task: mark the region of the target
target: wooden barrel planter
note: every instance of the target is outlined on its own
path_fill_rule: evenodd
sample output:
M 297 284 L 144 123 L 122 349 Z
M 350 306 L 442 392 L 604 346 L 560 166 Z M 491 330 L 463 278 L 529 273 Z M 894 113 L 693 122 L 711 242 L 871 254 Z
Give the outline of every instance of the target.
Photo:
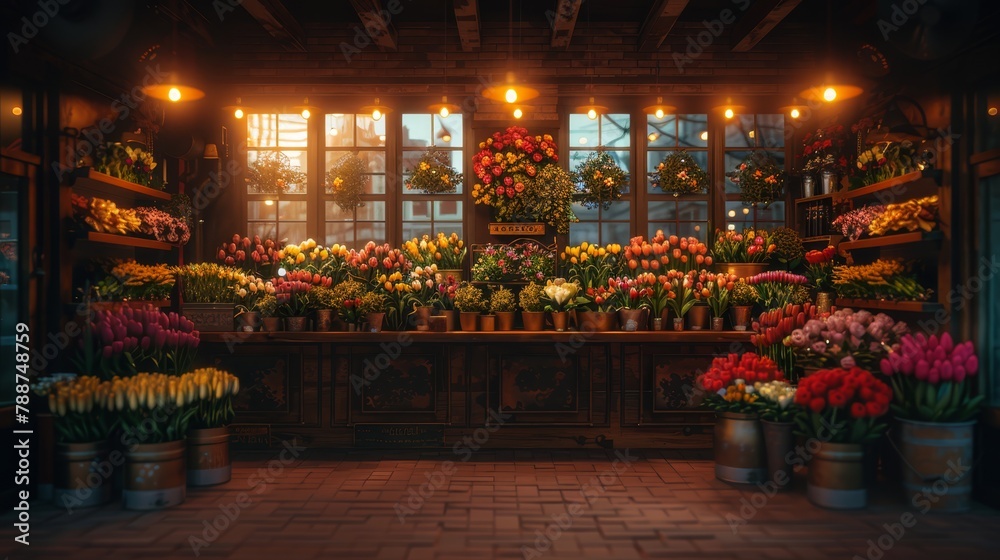
M 57 444 L 55 452 L 53 487 L 53 502 L 56 506 L 70 509 L 78 507 L 92 507 L 102 505 L 111 500 L 113 467 L 108 459 L 109 447 L 106 441 L 97 442 Z
M 923 503 L 928 503 L 931 511 L 942 513 L 956 513 L 968 511 L 971 506 L 973 451 L 973 436 L 975 421 L 956 423 L 929 423 L 898 419 L 903 487 L 908 500 L 918 495 L 923 496 Z
M 766 474 L 766 455 L 763 434 L 760 423 L 756 414 L 749 414 L 725 412 L 718 412 L 714 433 L 715 478 L 727 482 L 749 484 L 769 480 Z
M 207 486 L 225 483 L 230 480 L 232 471 L 229 450 L 230 436 L 228 426 L 218 428 L 188 430 L 187 443 L 187 485 L 192 486 Z
M 855 509 L 867 507 L 867 489 L 865 481 L 864 448 L 859 444 L 843 444 L 823 442 L 809 464 L 807 482 L 807 496 L 810 501 L 819 506 L 832 509 Z
M 125 508 L 135 510 L 151 510 L 168 508 L 182 503 L 186 496 L 186 464 L 185 457 L 186 443 L 182 440 L 152 444 L 137 444 L 126 453 L 123 498 Z

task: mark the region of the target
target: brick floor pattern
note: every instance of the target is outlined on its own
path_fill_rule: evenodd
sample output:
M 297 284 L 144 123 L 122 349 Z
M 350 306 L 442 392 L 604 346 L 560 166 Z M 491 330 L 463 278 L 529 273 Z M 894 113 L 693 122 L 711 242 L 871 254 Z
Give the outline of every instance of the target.
M 124 511 L 119 503 L 72 513 L 36 501 L 32 513 L 31 547 L 11 546 L 12 513 L 2 516 L 5 537 L 0 554 L 9 558 L 146 559 L 162 558 L 459 560 L 572 558 L 576 560 L 683 559 L 891 559 L 944 558 L 965 560 L 1000 557 L 1000 512 L 977 504 L 971 513 L 960 515 L 923 515 L 883 485 L 876 489 L 867 510 L 842 512 L 819 509 L 807 501 L 801 476 L 786 490 L 769 497 L 755 486 L 734 486 L 714 479 L 713 463 L 698 452 L 632 451 L 637 460 L 625 466 L 612 451 L 482 451 L 471 456 L 410 451 L 307 451 L 288 465 L 276 462 L 277 452 L 235 454 L 232 482 L 217 487 L 189 489 L 186 503 L 172 509 L 149 512 Z M 896 538 L 887 529 L 906 512 L 913 512 L 917 523 Z M 223 522 L 225 507 L 240 513 L 233 521 Z M 191 537 L 205 541 L 195 556 Z M 214 522 L 222 531 L 205 529 Z

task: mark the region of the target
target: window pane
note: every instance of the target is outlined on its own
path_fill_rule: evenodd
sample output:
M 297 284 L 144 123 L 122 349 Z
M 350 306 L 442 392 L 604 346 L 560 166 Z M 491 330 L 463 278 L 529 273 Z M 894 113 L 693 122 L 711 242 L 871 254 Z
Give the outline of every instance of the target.
M 366 165 L 367 171 L 370 173 L 385 173 L 386 167 L 386 158 L 385 151 L 359 151 L 358 155 Z
M 338 205 L 331 201 L 325 201 L 325 219 L 329 221 L 353 221 L 354 217 L 352 212 L 344 212 Z
M 707 147 L 707 129 L 707 114 L 684 114 L 678 116 L 678 145 L 681 147 Z
M 365 193 L 370 194 L 385 194 L 386 190 L 386 177 L 383 175 L 372 175 Z
M 372 241 L 379 243 L 383 243 L 386 241 L 385 236 L 385 222 L 358 222 L 356 229 L 356 239 L 359 245 Z
M 592 243 L 599 243 L 598 230 L 598 224 L 595 222 L 581 222 L 572 224 L 571 223 L 569 236 L 571 245 L 578 245 L 585 241 Z M 627 242 L 628 238 L 627 236 L 624 241 L 616 241 L 620 243 Z
M 425 147 L 432 145 L 432 122 L 428 114 L 402 114 L 402 145 L 405 147 Z
M 673 147 L 677 145 L 677 116 L 673 115 L 664 115 L 663 119 L 658 119 L 653 115 L 647 115 L 647 138 L 648 146 L 652 148 L 661 147 Z
M 303 118 L 300 114 L 280 114 L 278 117 L 278 146 L 283 147 L 305 148 L 308 144 L 308 120 Z
M 412 174 L 411 172 L 416 169 L 424 152 L 422 151 L 402 151 L 402 166 L 405 174 L 408 176 Z M 403 192 L 418 193 L 418 191 L 405 191 Z
M 434 126 L 434 139 L 433 144 L 445 147 L 459 147 L 463 146 L 463 114 L 451 114 L 448 118 L 443 118 L 438 114 L 433 114 Z
M 598 242 L 603 245 L 611 242 L 626 243 L 631 236 L 631 228 L 629 223 L 603 222 L 601 229 L 602 237 Z
M 628 222 L 630 219 L 630 201 L 626 200 L 611 202 L 609 210 L 602 210 L 602 218 L 605 220 L 615 220 Z
M 278 229 L 278 236 L 280 240 L 284 240 L 291 243 L 304 240 L 308 238 L 305 222 L 279 222 Z
M 776 201 L 768 206 L 766 209 L 759 207 L 757 209 L 756 215 L 758 222 L 763 221 L 783 221 L 785 217 L 785 203 L 782 201 Z
M 251 148 L 254 147 L 276 147 L 278 139 L 277 136 L 277 115 L 271 114 L 246 114 L 247 124 L 247 146 Z
M 708 218 L 708 201 L 699 201 L 677 200 L 678 212 L 677 219 L 688 221 L 703 221 L 707 222 Z
M 666 201 L 650 200 L 648 207 L 648 218 L 650 221 L 669 220 L 673 220 L 677 218 L 676 211 L 677 204 L 674 200 Z
M 630 115 L 626 114 L 609 114 L 600 116 L 601 126 L 601 145 L 612 147 L 628 147 L 630 144 Z
M 757 120 L 758 146 L 769 148 L 783 148 L 785 144 L 785 131 L 784 114 L 765 114 L 763 115 L 757 115 Z
M 692 222 L 650 222 L 648 236 L 653 237 L 657 230 L 662 230 L 666 236 L 675 235 L 683 237 L 694 237 L 702 241 L 706 241 L 707 222 L 700 223 Z
M 276 235 L 276 226 L 274 222 L 248 222 L 248 232 L 251 237 L 258 235 L 262 239 L 270 239 L 279 240 Z
M 307 156 L 305 151 L 292 151 L 282 150 L 279 152 L 286 157 L 289 165 L 292 169 L 306 173 L 307 167 Z M 295 183 L 287 185 L 286 192 L 290 194 L 305 194 L 307 191 L 308 175 L 305 182 L 301 183 Z M 255 162 L 261 155 L 271 153 L 263 151 L 247 151 L 248 164 Z M 255 194 L 261 192 L 252 185 L 247 185 L 248 193 Z
M 326 245 L 330 246 L 336 243 L 345 244 L 351 246 L 355 245 L 354 232 L 354 224 L 349 222 L 327 222 L 325 227 L 326 241 Z
M 582 221 L 594 221 L 599 219 L 599 209 L 597 208 L 588 209 L 583 205 L 575 202 L 572 206 L 573 211 L 578 218 Z
M 358 221 L 385 221 L 385 201 L 366 201 L 364 205 L 357 208 L 356 212 Z
M 726 151 L 724 159 L 724 165 L 725 173 L 729 173 L 737 169 L 737 168 L 750 153 L 749 151 Z M 725 192 L 728 194 L 738 194 L 740 191 L 738 185 L 732 182 L 728 175 L 727 175 L 725 181 Z
M 419 238 L 423 235 L 432 235 L 432 225 L 428 222 L 403 222 L 402 227 L 403 240 L 409 240 L 415 238 Z
M 464 239 L 464 229 L 462 223 L 458 222 L 435 222 L 435 233 L 440 232 L 450 236 L 451 233 L 455 233 L 462 239 Z
M 752 209 L 746 206 L 740 201 L 726 201 L 726 225 L 728 229 L 732 229 L 739 231 L 753 226 L 753 216 Z
M 570 145 L 574 147 L 597 147 L 600 143 L 600 139 L 598 133 L 598 119 L 591 120 L 585 114 L 570 114 Z
M 405 200 L 402 207 L 403 215 L 403 220 L 408 220 L 431 221 L 431 202 L 423 200 L 419 201 Z
M 272 221 L 276 219 L 276 207 L 273 203 L 268 205 L 263 201 L 256 200 L 248 202 L 248 213 L 247 211 L 248 220 L 268 220 Z
M 739 115 L 726 123 L 725 141 L 727 147 L 755 147 L 754 115 Z
M 434 202 L 434 216 L 435 220 L 461 220 L 462 216 L 463 202 L 460 200 L 442 200 Z
M 305 221 L 307 218 L 307 209 L 308 203 L 305 201 L 278 201 L 278 218 L 279 222 L 284 221 Z
M 386 140 L 386 118 L 382 118 L 376 121 L 369 115 L 357 115 L 356 122 L 356 141 L 358 146 L 365 147 L 384 147 Z
M 326 114 L 326 138 L 325 142 L 327 147 L 354 147 L 354 114 Z

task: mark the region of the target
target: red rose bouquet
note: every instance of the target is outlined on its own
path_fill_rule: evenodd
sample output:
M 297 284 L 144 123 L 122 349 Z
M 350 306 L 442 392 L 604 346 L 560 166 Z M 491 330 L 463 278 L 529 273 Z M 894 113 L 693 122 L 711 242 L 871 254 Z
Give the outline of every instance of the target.
M 836 253 L 835 247 L 830 245 L 821 251 L 817 250 L 811 250 L 805 254 L 806 263 L 806 275 L 812 285 L 819 291 L 828 291 L 832 289 L 833 260 Z
M 821 370 L 801 380 L 795 393 L 795 403 L 803 407 L 806 411 L 795 419 L 801 433 L 808 437 L 835 443 L 866 443 L 879 439 L 887 426 L 877 420 L 888 412 L 893 393 L 889 387 L 866 370 L 856 367 L 849 369 L 842 368 Z

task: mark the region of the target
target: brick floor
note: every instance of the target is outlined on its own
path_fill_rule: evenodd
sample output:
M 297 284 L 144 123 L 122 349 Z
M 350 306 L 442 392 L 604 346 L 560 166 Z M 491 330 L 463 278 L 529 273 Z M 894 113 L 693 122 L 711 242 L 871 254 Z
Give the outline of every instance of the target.
M 874 491 L 870 506 L 864 511 L 837 512 L 818 509 L 805 500 L 803 480 L 797 478 L 793 488 L 767 498 L 754 487 L 738 487 L 715 480 L 712 463 L 692 453 L 632 452 L 638 459 L 614 474 L 612 451 L 480 452 L 467 462 L 444 463 L 459 457 L 447 453 L 307 451 L 296 461 L 281 466 L 274 453 L 237 453 L 231 483 L 207 489 L 190 489 L 186 503 L 170 510 L 141 513 L 122 510 L 118 504 L 70 513 L 39 503 L 33 505 L 31 547 L 13 546 L 5 535 L 0 554 L 12 558 L 135 559 L 194 558 L 192 538 L 204 539 L 197 555 L 207 558 L 235 558 L 443 560 L 553 558 L 616 560 L 655 558 L 786 559 L 864 558 L 879 559 L 948 558 L 967 560 L 998 557 L 1000 542 L 1000 512 L 979 505 L 966 515 L 916 515 L 917 523 L 894 540 L 884 528 L 909 510 L 884 484 Z M 223 510 L 246 491 L 251 500 L 234 520 L 224 524 Z M 10 512 L 0 518 L 7 536 L 13 521 Z M 205 530 L 214 520 L 221 529 L 218 533 Z M 874 549 L 880 538 L 887 552 Z

